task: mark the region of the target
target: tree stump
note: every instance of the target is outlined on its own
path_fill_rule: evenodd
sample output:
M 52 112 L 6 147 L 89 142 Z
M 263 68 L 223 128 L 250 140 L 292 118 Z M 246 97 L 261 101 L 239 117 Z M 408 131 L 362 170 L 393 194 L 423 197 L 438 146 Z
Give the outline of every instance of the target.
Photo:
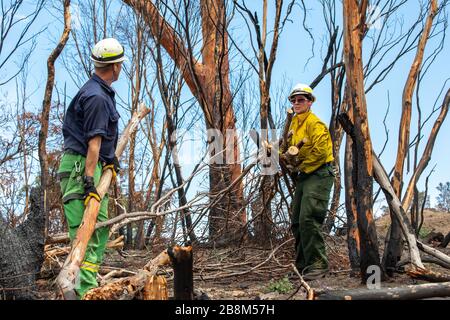
M 193 300 L 194 295 L 193 284 L 193 259 L 192 248 L 191 246 L 185 247 L 176 246 L 167 250 L 167 251 L 171 259 L 172 265 L 174 272 L 174 300 Z

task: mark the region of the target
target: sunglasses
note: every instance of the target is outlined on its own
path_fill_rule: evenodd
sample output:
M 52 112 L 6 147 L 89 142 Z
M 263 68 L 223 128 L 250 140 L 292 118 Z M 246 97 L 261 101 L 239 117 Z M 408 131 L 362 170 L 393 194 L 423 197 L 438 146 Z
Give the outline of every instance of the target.
M 298 98 L 296 99 L 294 98 L 289 101 L 293 104 L 301 104 L 307 102 L 305 101 L 310 101 L 310 100 L 303 98 Z

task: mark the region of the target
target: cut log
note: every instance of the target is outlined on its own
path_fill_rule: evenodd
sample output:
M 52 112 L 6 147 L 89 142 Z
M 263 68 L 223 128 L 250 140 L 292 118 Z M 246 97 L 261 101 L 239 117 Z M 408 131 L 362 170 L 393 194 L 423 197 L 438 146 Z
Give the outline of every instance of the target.
M 299 152 L 302 147 L 308 141 L 305 137 L 304 139 L 300 141 L 297 145 L 289 147 L 286 152 L 280 155 L 281 160 L 285 163 L 287 168 L 291 171 L 295 171 L 300 163 L 299 159 L 298 158 Z
M 168 253 L 171 259 L 172 264 L 174 271 L 174 296 L 175 300 L 193 300 L 194 295 L 193 284 L 193 259 L 192 248 L 191 246 L 185 247 L 176 246 L 168 249 Z
M 422 299 L 436 297 L 450 297 L 450 282 L 445 283 L 414 285 L 392 288 L 370 289 L 357 289 L 345 291 L 342 290 L 325 292 L 317 295 L 315 300 L 403 300 Z
M 72 244 L 71 251 L 68 256 L 59 275 L 55 281 L 65 299 L 77 299 L 76 295 L 74 291 L 75 286 L 75 282 L 78 276 L 81 263 L 84 258 L 88 242 L 93 233 L 99 210 L 100 203 L 94 199 L 90 200 L 85 209 L 82 221 L 79 227 L 75 238 Z M 141 110 L 137 113 L 135 113 L 124 131 L 118 143 L 115 154 L 119 159 L 125 148 L 131 134 L 136 130 L 140 120 L 148 114 L 150 110 L 144 106 L 141 106 Z M 105 170 L 102 174 L 97 190 L 102 199 L 107 192 L 112 178 L 112 170 Z
M 139 271 L 136 275 L 117 280 L 100 287 L 89 290 L 82 299 L 85 300 L 129 300 L 133 299 L 138 296 L 147 284 L 150 289 L 149 279 L 154 276 L 155 276 L 160 266 L 166 265 L 170 263 L 170 259 L 166 249 L 147 264 L 144 269 Z M 146 296 L 149 297 L 150 295 L 147 290 Z

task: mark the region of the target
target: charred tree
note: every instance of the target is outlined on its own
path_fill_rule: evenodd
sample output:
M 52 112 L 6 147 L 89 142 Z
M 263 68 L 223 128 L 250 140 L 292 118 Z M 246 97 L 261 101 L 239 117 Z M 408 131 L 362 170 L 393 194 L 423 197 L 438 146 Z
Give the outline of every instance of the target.
M 41 206 L 40 195 L 41 191 L 37 188 L 31 189 L 30 213 L 26 221 L 21 225 L 14 229 L 10 228 L 4 221 L 0 220 L 0 294 L 1 298 L 12 299 L 16 300 L 21 299 L 36 299 L 35 288 L 36 277 L 39 272 L 44 259 L 44 244 L 45 238 L 44 234 L 45 220 L 45 216 Z
M 193 275 L 193 258 L 192 247 L 190 246 L 184 247 L 176 246 L 168 249 L 167 252 L 171 259 L 172 265 L 174 272 L 174 300 L 193 300 L 194 296 Z
M 399 222 L 408 244 L 410 256 L 410 261 L 414 269 L 421 271 L 425 271 L 425 267 L 422 263 L 414 230 L 411 225 L 399 199 L 395 194 L 391 184 L 389 182 L 388 176 L 378 159 L 378 158 L 372 151 L 372 155 L 374 175 L 376 180 L 382 189 L 384 193 L 390 209 L 395 215 L 395 217 Z M 352 140 L 356 140 L 355 133 L 355 127 L 352 123 L 349 116 L 344 113 L 339 116 L 339 120 L 347 134 Z M 358 214 L 358 219 L 360 218 Z
M 344 26 L 344 57 L 347 80 L 346 84 L 348 94 L 347 103 L 352 112 L 353 120 L 355 127 L 352 150 L 353 160 L 353 177 L 357 215 L 357 221 L 360 239 L 360 266 L 362 281 L 364 282 L 368 275 L 366 271 L 369 266 L 380 266 L 377 236 L 373 216 L 373 182 L 372 147 L 367 116 L 367 109 L 364 86 L 364 79 L 362 57 L 362 41 L 365 30 L 365 21 L 368 1 L 344 0 L 343 4 Z
M 346 140 L 345 159 L 344 167 L 345 179 L 344 181 L 345 185 L 345 201 L 347 220 L 347 242 L 349 255 L 350 265 L 353 271 L 356 272 L 360 269 L 360 240 L 357 219 L 357 212 L 356 207 L 354 185 L 352 177 L 352 146 L 353 144 L 351 139 L 348 136 Z

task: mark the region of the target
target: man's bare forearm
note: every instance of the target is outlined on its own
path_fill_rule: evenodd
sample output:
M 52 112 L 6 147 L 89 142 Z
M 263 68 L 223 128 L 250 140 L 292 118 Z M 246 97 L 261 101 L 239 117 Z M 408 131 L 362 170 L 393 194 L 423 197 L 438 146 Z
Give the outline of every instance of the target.
M 102 138 L 101 136 L 97 136 L 88 141 L 88 149 L 86 159 L 85 172 L 85 176 L 94 176 L 95 169 L 99 158 L 99 154 Z

